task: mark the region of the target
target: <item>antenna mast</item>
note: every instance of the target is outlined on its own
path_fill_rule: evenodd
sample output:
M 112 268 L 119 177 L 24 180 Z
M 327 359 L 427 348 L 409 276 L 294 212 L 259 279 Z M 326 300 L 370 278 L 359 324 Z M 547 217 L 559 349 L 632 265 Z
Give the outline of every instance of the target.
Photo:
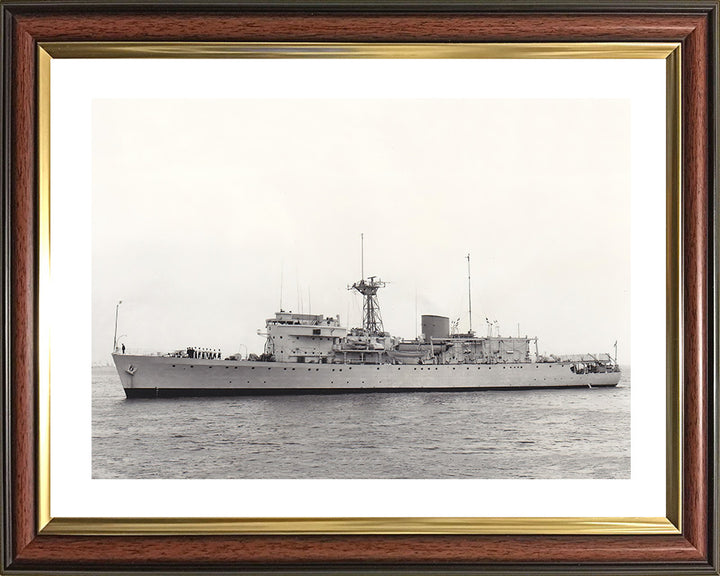
M 366 282 L 364 275 L 364 235 L 361 233 L 361 273 L 363 276 L 360 281 L 353 284 L 349 289 L 356 289 L 363 297 L 363 328 L 369 335 L 376 335 L 384 332 L 377 295 L 379 288 L 383 287 L 387 284 L 374 276 L 369 276 Z
M 361 233 L 361 279 L 364 279 L 364 235 L 365 234 Z
M 471 335 L 473 334 L 472 325 L 472 315 L 471 292 L 471 281 L 470 258 L 470 254 L 468 253 L 466 257 L 468 264 L 468 295 L 469 317 L 469 334 Z
M 117 346 L 117 332 L 118 318 L 118 314 L 119 306 L 122 304 L 122 300 L 119 300 L 116 306 L 115 321 L 114 335 L 113 352 L 117 352 L 118 347 Z
M 283 312 L 282 299 L 283 301 L 283 272 L 284 272 L 283 268 L 283 264 L 281 261 L 280 287 L 280 312 Z

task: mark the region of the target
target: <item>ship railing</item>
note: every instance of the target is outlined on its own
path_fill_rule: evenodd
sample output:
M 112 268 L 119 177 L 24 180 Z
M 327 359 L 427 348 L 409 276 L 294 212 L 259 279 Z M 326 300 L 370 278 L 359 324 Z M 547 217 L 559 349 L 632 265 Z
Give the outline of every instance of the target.
M 151 350 L 147 348 L 137 347 L 131 347 L 127 346 L 124 353 L 126 355 L 153 356 L 164 356 L 166 353 L 155 350 Z M 113 354 L 123 355 L 122 349 L 120 348 L 117 350 L 113 351 Z
M 556 361 L 567 363 L 581 363 L 600 364 L 604 365 L 609 364 L 615 364 L 613 359 L 608 353 L 596 354 L 584 353 L 586 354 L 560 355 L 553 355 L 549 356 Z

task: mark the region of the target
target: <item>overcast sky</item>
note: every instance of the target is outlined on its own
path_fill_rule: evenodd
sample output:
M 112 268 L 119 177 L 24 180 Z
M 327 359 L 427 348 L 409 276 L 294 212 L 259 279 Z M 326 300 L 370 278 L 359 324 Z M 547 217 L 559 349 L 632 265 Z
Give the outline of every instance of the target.
M 346 288 L 360 277 L 360 233 L 365 235 L 365 273 L 389 282 L 378 294 L 386 331 L 408 339 L 417 335 L 421 313 L 460 318 L 460 330 L 468 330 L 466 253 L 471 253 L 473 329 L 484 335 L 486 317 L 498 321 L 502 335 L 538 335 L 540 353 L 610 352 L 616 339 L 621 363 L 630 363 L 630 107 L 626 100 L 264 100 L 95 100 L 93 114 L 93 362 L 110 360 L 116 302 L 121 301 L 118 334 L 131 350 L 153 352 L 195 346 L 223 349 L 223 353 L 262 351 L 264 339 L 255 334 L 281 306 L 286 310 L 341 316 L 342 324 L 361 325 L 361 297 Z

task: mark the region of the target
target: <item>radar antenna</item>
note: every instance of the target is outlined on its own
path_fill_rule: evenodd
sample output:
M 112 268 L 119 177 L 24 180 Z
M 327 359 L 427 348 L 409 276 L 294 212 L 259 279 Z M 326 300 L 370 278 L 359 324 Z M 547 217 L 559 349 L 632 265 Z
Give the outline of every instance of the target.
M 457 318 L 457 319 L 451 322 L 451 335 L 454 335 L 458 333 L 458 328 L 460 320 L 460 318 Z
M 361 233 L 361 273 L 363 276 L 359 282 L 355 282 L 349 289 L 353 289 L 360 293 L 363 297 L 363 328 L 369 335 L 377 335 L 384 332 L 377 295 L 379 288 L 383 287 L 387 284 L 375 276 L 371 276 L 366 280 L 364 277 L 364 235 Z

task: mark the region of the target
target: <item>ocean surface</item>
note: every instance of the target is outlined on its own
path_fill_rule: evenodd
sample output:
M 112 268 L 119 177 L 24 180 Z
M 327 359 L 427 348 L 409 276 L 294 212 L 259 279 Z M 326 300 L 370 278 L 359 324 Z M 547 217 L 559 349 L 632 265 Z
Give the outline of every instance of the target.
M 625 366 L 619 387 L 541 390 L 392 393 L 210 398 L 126 399 L 114 367 L 93 367 L 92 440 L 92 478 L 228 479 L 271 478 L 441 479 L 456 478 L 501 479 L 525 478 L 540 479 L 621 479 L 630 477 L 630 368 Z

